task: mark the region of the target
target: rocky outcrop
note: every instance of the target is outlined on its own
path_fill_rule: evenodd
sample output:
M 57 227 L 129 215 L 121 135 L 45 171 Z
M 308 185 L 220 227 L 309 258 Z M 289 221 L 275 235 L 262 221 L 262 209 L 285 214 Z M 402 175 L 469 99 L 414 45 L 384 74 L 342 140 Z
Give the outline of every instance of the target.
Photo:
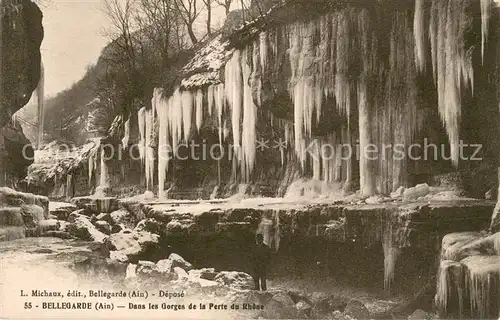
M 1 54 L 0 61 L 2 75 L 0 85 L 0 127 L 4 127 L 15 112 L 27 104 L 40 79 L 41 61 L 40 46 L 43 39 L 42 12 L 34 2 L 30 0 L 3 0 L 0 4 L 2 17 L 1 22 L 2 35 L 0 45 L 0 50 Z
M 22 238 L 39 234 L 38 226 L 39 222 L 47 219 L 49 215 L 48 208 L 48 198 L 31 194 L 18 192 L 4 187 L 0 189 L 0 241 L 13 240 L 18 238 Z
M 474 233 L 454 233 L 443 237 L 441 261 L 438 273 L 437 290 L 435 302 L 440 316 L 446 318 L 469 318 L 496 319 L 500 313 L 500 233 L 489 235 Z

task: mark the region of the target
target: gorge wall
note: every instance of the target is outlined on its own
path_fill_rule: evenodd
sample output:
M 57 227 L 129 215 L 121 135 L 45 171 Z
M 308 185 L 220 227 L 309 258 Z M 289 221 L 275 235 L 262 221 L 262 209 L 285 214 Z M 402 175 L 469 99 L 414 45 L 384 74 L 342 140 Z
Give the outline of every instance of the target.
M 1 20 L 0 59 L 1 72 L 0 83 L 0 186 L 7 185 L 13 185 L 26 175 L 26 170 L 31 162 L 22 157 L 22 151 L 24 146 L 29 144 L 19 125 L 12 122 L 11 118 L 13 114 L 27 104 L 31 97 L 32 93 L 36 88 L 43 101 L 43 83 L 40 47 L 43 37 L 42 13 L 37 5 L 29 0 L 2 0 L 0 7 Z M 33 149 L 29 146 L 26 151 L 29 156 L 33 154 Z

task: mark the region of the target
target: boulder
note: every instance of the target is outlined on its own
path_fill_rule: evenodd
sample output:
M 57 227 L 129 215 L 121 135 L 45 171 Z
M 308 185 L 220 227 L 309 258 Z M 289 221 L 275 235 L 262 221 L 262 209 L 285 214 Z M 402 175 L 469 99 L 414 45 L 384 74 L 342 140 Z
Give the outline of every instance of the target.
M 307 302 L 303 300 L 302 300 L 297 303 L 296 304 L 297 314 L 299 318 L 310 318 L 311 316 L 312 310 L 312 306 Z
M 82 217 L 87 217 L 87 215 L 85 215 L 85 211 L 84 209 L 80 209 L 80 210 L 75 211 L 71 213 L 68 217 L 67 221 L 71 223 L 73 223 L 75 222 L 77 218 Z
M 49 213 L 57 217 L 58 220 L 62 220 L 66 221 L 71 213 L 79 209 L 73 204 L 69 203 L 57 202 L 49 202 Z
M 139 222 L 135 228 L 134 231 L 147 231 L 153 233 L 161 233 L 162 227 L 155 219 L 144 219 Z
M 126 274 L 125 279 L 129 279 L 136 278 L 137 276 L 137 267 L 139 267 L 135 264 L 128 264 L 126 271 Z
M 61 225 L 60 221 L 52 219 L 48 220 L 43 220 L 38 222 L 38 226 L 41 233 L 47 232 L 50 231 L 61 231 Z
M 406 201 L 416 200 L 419 198 L 424 197 L 429 194 L 430 190 L 429 186 L 426 184 L 420 184 L 412 188 L 406 189 L 403 193 L 403 199 Z
M 232 288 L 244 290 L 250 290 L 254 289 L 255 284 L 253 278 L 249 275 L 245 273 L 241 272 L 231 271 L 223 271 L 218 273 L 214 280 L 220 284 L 228 286 Z
M 102 213 L 96 216 L 97 220 L 101 220 L 106 222 L 111 225 L 114 223 L 112 217 L 111 219 L 111 215 L 108 213 Z
M 111 227 L 108 222 L 100 220 L 95 222 L 95 225 L 98 230 L 107 235 L 110 235 L 111 233 Z
M 156 265 L 154 262 L 148 261 L 144 261 L 142 260 L 138 262 L 137 267 L 137 275 L 142 276 L 151 276 L 153 273 L 155 269 Z
M 41 237 L 47 237 L 63 239 L 71 239 L 72 237 L 70 233 L 64 231 L 60 231 L 60 230 L 58 231 L 47 231 L 40 234 Z
M 172 264 L 173 268 L 178 267 L 179 267 L 186 271 L 187 272 L 193 269 L 193 268 L 192 264 L 188 262 L 178 254 L 172 253 L 169 257 L 168 259 L 172 261 Z
M 107 236 L 96 228 L 86 217 L 80 216 L 75 219 L 74 223 L 73 223 L 67 227 L 68 232 L 78 238 L 87 241 L 93 241 L 97 243 L 102 243 L 106 240 Z
M 405 191 L 405 188 L 401 186 L 398 189 L 390 194 L 390 197 L 393 199 L 401 198 L 403 195 Z
M 179 267 L 174 267 L 173 270 L 176 275 L 177 275 L 177 279 L 182 280 L 187 280 L 189 277 L 188 273 L 183 269 Z
M 190 270 L 189 273 L 190 278 L 196 278 L 203 279 L 211 281 L 215 280 L 215 278 L 217 275 L 217 273 L 214 268 L 203 268 L 205 269 Z
M 112 221 L 109 223 L 113 225 L 125 224 L 129 223 L 130 219 L 130 215 L 131 216 L 129 212 L 125 210 L 118 210 L 110 213 L 110 217 Z
M 432 315 L 420 309 L 417 309 L 406 319 L 411 320 L 427 320 L 432 318 Z
M 108 238 L 105 244 L 106 249 L 110 251 L 110 257 L 112 253 L 116 257 L 120 257 L 121 260 L 129 261 L 131 259 L 136 259 L 158 244 L 159 236 L 145 231 L 139 232 L 133 232 L 129 230 L 124 230 L 118 233 L 113 234 Z
M 263 317 L 269 319 L 297 319 L 297 312 L 296 305 L 288 294 L 284 292 L 279 292 L 274 294 L 270 301 L 266 304 L 263 313 Z
M 344 311 L 344 315 L 345 315 L 358 320 L 366 320 L 370 319 L 370 312 L 364 304 L 364 303 L 358 300 L 354 299 L 352 299 L 347 305 Z
M 156 270 L 160 273 L 163 274 L 167 274 L 173 272 L 173 264 L 172 260 L 168 259 L 164 259 L 157 262 L 156 266 Z
M 92 214 L 96 214 L 97 215 L 101 213 L 111 213 L 117 210 L 119 206 L 118 199 L 111 197 L 107 197 L 90 196 L 86 197 L 77 197 L 71 199 L 71 203 L 75 205 L 80 209 L 84 209 L 88 212 Z

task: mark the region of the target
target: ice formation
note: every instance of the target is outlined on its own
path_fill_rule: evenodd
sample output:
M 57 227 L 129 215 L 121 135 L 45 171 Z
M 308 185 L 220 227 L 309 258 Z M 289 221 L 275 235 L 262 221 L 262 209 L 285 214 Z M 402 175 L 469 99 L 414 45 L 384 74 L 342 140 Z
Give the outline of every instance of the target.
M 40 79 L 36 89 L 37 100 L 38 106 L 37 114 L 38 134 L 38 139 L 37 141 L 39 150 L 41 147 L 43 142 L 44 130 L 44 101 L 45 73 L 43 61 L 41 61 L 40 68 Z
M 473 87 L 472 47 L 465 40 L 466 31 L 471 27 L 472 18 L 468 12 L 469 0 L 414 0 L 414 11 L 395 9 L 384 39 L 376 32 L 377 18 L 368 9 L 360 7 L 346 8 L 324 14 L 310 21 L 298 21 L 261 32 L 245 45 L 222 55 L 225 66 L 224 83 L 214 80 L 199 86 L 195 82 L 183 81 L 165 101 L 160 104 L 167 112 L 155 111 L 166 123 L 160 135 L 167 135 L 175 154 L 180 140 L 188 140 L 192 126 L 199 131 L 205 118 L 204 109 L 215 121 L 220 143 L 230 143 L 236 151 L 233 166 L 233 178 L 238 173 L 241 180 L 246 182 L 250 180 L 256 158 L 256 127 L 263 96 L 263 84 L 274 70 L 283 67 L 278 52 L 286 53 L 289 62 L 288 93 L 293 105 L 293 123 L 279 125 L 287 144 L 293 146 L 293 152 L 280 150 L 282 164 L 295 157 L 305 171 L 312 172 L 314 179 L 329 182 L 339 182 L 349 189 L 357 172 L 355 162 L 358 155 L 361 193 L 366 196 L 381 193 L 387 194 L 408 183 L 407 158 L 395 158 L 395 149 L 383 149 L 384 146 L 409 145 L 413 143 L 422 125 L 423 111 L 419 106 L 419 86 L 416 78 L 426 74 L 426 65 L 432 63 L 432 72 L 437 90 L 438 111 L 450 142 L 452 164 L 458 165 L 459 156 L 459 137 L 462 97 L 465 91 Z M 482 52 L 488 37 L 491 2 L 481 0 Z M 335 123 L 329 132 L 319 137 L 314 134 L 316 126 L 325 126 L 324 117 L 333 114 Z M 376 159 L 368 158 L 369 146 L 376 146 L 379 153 Z M 142 124 L 141 142 L 146 150 L 146 127 Z M 222 66 L 217 62 L 214 70 L 207 65 L 209 74 Z M 163 162 L 159 170 L 165 171 Z

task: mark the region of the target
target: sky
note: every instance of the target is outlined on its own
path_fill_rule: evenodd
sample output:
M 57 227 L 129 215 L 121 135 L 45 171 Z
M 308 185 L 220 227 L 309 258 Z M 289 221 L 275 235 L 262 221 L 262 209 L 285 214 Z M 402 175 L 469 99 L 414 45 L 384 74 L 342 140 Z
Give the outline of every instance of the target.
M 110 40 L 102 32 L 111 26 L 108 19 L 102 10 L 103 6 L 103 0 L 47 0 L 41 8 L 44 16 L 43 23 L 45 33 L 41 48 L 45 71 L 45 97 L 50 97 L 66 89 L 83 77 L 87 66 L 96 63 L 101 51 Z M 217 9 L 214 20 L 219 20 L 223 15 L 223 9 Z M 200 28 L 205 25 L 205 15 L 200 15 L 198 23 Z
M 52 96 L 69 87 L 83 76 L 88 66 L 96 62 L 101 51 L 108 41 L 102 32 L 109 24 L 105 15 L 101 10 L 102 6 L 101 0 L 53 0 L 42 9 L 43 13 L 44 38 L 41 49 L 45 70 L 45 90 L 46 96 Z

